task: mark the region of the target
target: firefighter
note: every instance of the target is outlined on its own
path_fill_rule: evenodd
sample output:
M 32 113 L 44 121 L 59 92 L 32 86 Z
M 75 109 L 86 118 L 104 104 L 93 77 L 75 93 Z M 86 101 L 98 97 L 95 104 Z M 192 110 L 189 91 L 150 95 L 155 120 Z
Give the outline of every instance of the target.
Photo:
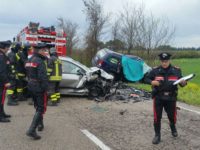
M 26 79 L 26 73 L 25 64 L 28 58 L 28 50 L 31 48 L 29 44 L 23 44 L 25 45 L 21 46 L 19 50 L 16 54 L 16 59 L 17 61 L 16 66 L 16 70 L 18 79 L 17 86 L 17 96 L 19 101 L 23 101 L 27 99 L 24 96 L 24 90 L 26 82 L 25 77 Z
M 180 68 L 171 65 L 170 60 L 171 54 L 163 52 L 164 53 L 162 53 L 158 55 L 160 60 L 161 65 L 152 69 L 150 73 L 146 76 L 144 81 L 147 83 L 152 85 L 152 96 L 153 100 L 154 120 L 154 125 L 155 137 L 154 137 L 152 142 L 153 144 L 157 144 L 160 142 L 161 138 L 160 129 L 161 131 L 161 122 L 163 107 L 167 115 L 169 120 L 169 124 L 171 129 L 171 132 L 173 137 L 177 137 L 178 135 L 175 124 L 176 124 L 176 108 L 177 94 L 178 90 L 177 85 L 173 85 L 173 83 L 177 80 L 182 77 L 181 71 Z M 187 84 L 187 82 L 183 80 L 179 85 L 183 87 Z
M 10 61 L 10 65 L 11 69 L 12 77 L 10 80 L 11 85 L 7 90 L 7 96 L 8 100 L 7 105 L 12 106 L 18 105 L 17 99 L 17 95 L 16 95 L 18 91 L 17 87 L 18 81 L 17 70 L 16 72 L 17 63 L 18 59 L 17 61 L 16 55 L 21 47 L 22 46 L 18 43 L 13 43 L 11 49 L 12 50 L 8 53 L 8 57 Z
M 56 50 L 53 46 L 51 49 L 50 47 L 50 58 L 48 62 L 48 67 L 52 69 L 52 72 L 49 79 L 49 84 L 48 88 L 49 87 L 48 91 L 49 97 L 48 105 L 52 106 L 56 106 L 57 104 L 60 100 L 59 84 L 62 78 L 62 63 L 60 59 L 59 60 L 58 56 L 56 52 Z
M 30 127 L 26 134 L 26 135 L 31 137 L 36 140 L 40 139 L 41 137 L 37 134 L 36 129 L 40 123 L 41 126 L 42 124 L 42 129 L 44 128 L 43 121 L 43 116 L 46 110 L 47 97 L 46 90 L 47 92 L 48 83 L 47 70 L 45 65 L 46 57 L 44 53 L 45 53 L 46 49 L 45 50 L 46 44 L 41 43 L 34 46 L 34 51 L 33 55 L 28 61 L 25 66 L 27 70 L 28 82 L 28 89 L 31 93 L 34 102 L 34 106 L 36 110 L 36 111 L 34 116 Z
M 9 41 L 0 41 L 0 97 L 1 101 L 0 106 L 0 122 L 10 122 L 9 117 L 10 119 L 11 115 L 6 114 L 4 110 L 4 104 L 5 100 L 6 88 L 8 88 L 11 84 L 9 82 L 10 69 L 8 68 L 10 67 L 9 64 L 10 63 L 8 57 L 7 58 L 6 54 L 8 51 L 11 44 L 11 42 Z

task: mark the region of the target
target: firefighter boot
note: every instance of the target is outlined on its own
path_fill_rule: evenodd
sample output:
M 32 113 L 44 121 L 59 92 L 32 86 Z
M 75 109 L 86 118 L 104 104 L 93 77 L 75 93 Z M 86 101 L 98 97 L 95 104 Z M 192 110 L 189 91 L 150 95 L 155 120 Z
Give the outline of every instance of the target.
M 8 95 L 7 97 L 8 99 L 7 105 L 12 106 L 14 106 L 18 105 L 18 102 L 13 99 L 12 95 Z
M 57 106 L 57 102 L 55 101 L 53 101 L 49 100 L 47 104 L 49 106 Z
M 173 123 L 170 124 L 171 132 L 173 137 L 177 137 L 178 135 L 175 124 Z
M 41 117 L 38 127 L 38 131 L 43 131 L 44 128 L 43 117 Z
M 152 141 L 153 144 L 159 144 L 161 139 L 160 130 L 160 124 L 154 124 L 155 136 Z
M 37 140 L 41 139 L 41 136 L 38 135 L 36 131 L 36 129 L 38 125 L 41 118 L 41 114 L 38 112 L 36 112 L 33 118 L 31 125 L 29 129 L 26 133 L 27 136 L 31 137 L 35 140 Z
M 21 91 L 19 94 L 18 92 L 18 101 L 25 101 L 26 99 Z
M 4 118 L 10 118 L 12 116 L 10 115 L 5 113 L 4 106 L 2 104 L 2 114 Z

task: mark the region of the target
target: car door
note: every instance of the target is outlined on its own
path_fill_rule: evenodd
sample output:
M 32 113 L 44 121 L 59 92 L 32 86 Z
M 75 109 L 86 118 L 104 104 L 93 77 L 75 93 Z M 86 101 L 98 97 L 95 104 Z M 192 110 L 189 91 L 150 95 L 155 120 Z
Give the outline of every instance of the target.
M 110 73 L 117 73 L 117 71 L 119 63 L 121 63 L 121 56 L 119 55 L 112 54 L 108 56 L 106 62 L 107 60 L 107 64 L 106 68 L 107 66 L 106 70 L 109 70 Z
M 84 73 L 84 70 L 75 64 L 71 62 L 64 60 L 62 60 L 62 71 L 63 69 L 62 76 L 62 80 L 60 84 L 60 87 L 63 88 L 76 88 L 80 81 L 83 76 L 84 75 L 80 74 L 80 72 Z

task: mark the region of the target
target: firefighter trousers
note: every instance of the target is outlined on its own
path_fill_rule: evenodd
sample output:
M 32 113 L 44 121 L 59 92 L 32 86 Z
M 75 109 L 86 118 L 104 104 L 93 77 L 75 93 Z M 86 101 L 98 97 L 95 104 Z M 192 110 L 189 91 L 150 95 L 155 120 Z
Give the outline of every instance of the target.
M 49 82 L 48 86 L 49 84 L 48 89 L 48 96 L 50 101 L 53 102 L 57 102 L 60 98 L 59 86 L 59 82 L 52 82 L 54 81 L 50 82 Z

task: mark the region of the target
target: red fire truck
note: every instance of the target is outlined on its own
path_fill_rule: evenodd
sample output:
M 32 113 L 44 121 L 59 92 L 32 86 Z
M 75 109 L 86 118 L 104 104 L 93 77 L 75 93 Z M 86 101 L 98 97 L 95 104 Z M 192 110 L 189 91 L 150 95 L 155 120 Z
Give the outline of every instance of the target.
M 30 22 L 29 25 L 22 30 L 21 31 L 17 36 L 16 39 L 17 42 L 21 42 L 23 44 L 28 43 L 32 45 L 33 46 L 36 44 L 41 43 L 45 43 L 54 47 L 55 47 L 57 52 L 59 56 L 65 56 L 67 55 L 66 44 L 66 33 L 61 30 L 56 30 L 54 26 L 48 27 L 39 27 L 39 23 L 36 23 Z

